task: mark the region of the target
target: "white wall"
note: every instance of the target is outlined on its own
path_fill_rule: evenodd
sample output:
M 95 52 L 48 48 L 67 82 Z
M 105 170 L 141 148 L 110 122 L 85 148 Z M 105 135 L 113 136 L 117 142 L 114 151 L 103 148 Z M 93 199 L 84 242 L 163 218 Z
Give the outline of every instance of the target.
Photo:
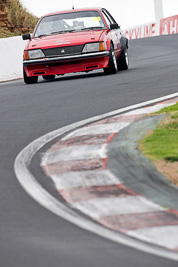
M 129 40 L 157 36 L 161 35 L 174 34 L 178 33 L 178 15 L 170 17 L 166 18 L 163 18 L 154 22 L 142 25 L 127 29 L 123 31 L 125 35 Z
M 23 41 L 21 36 L 16 36 L 18 37 L 2 38 L 0 40 L 0 81 L 4 81 L 18 78 L 22 78 L 23 74 L 23 69 L 22 65 L 23 59 L 23 51 L 27 43 L 27 41 Z
M 141 25 L 128 29 L 124 30 L 124 34 L 129 40 L 143 38 L 158 36 L 160 32 L 160 21 L 156 21 L 148 24 Z

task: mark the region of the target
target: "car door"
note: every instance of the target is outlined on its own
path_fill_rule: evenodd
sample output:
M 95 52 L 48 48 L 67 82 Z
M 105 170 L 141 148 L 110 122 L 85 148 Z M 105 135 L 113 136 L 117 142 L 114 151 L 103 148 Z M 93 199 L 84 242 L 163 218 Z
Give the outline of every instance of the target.
M 103 16 L 104 16 L 110 30 L 111 35 L 114 46 L 115 54 L 116 52 L 116 57 L 120 55 L 121 47 L 121 40 L 122 34 L 120 28 L 120 27 L 119 25 L 117 29 L 111 29 L 110 26 L 112 24 L 117 24 L 115 20 L 112 16 L 106 9 L 102 9 Z

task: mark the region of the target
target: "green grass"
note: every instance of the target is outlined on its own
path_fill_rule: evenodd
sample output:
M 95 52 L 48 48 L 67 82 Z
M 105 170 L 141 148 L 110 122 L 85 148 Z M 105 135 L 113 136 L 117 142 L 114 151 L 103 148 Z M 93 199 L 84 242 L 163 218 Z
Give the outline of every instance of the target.
M 166 107 L 159 111 L 154 114 L 159 114 L 172 112 L 177 111 L 178 114 L 178 102 L 174 105 L 172 105 L 168 107 Z
M 144 155 L 151 159 L 152 160 L 160 160 L 162 159 L 166 161 L 170 161 L 173 162 L 178 161 L 178 103 L 175 104 L 175 105 L 165 108 L 160 111 L 155 113 L 156 114 L 160 114 L 165 113 L 167 114 L 167 118 L 162 121 L 156 128 L 151 135 L 148 136 L 144 139 L 140 141 L 140 147 Z

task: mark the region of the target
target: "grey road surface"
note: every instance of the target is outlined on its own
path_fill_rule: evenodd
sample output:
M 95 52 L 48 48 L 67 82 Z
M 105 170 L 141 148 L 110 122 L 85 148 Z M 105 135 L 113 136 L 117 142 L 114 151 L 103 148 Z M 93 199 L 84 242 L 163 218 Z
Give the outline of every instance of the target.
M 178 88 L 178 35 L 174 35 L 130 41 L 130 69 L 114 75 L 104 76 L 103 70 L 86 74 L 67 75 L 48 82 L 42 80 L 36 85 L 25 85 L 22 80 L 0 84 L 0 214 L 0 267 L 103 267 L 127 267 L 131 266 L 138 267 L 168 267 L 178 266 L 177 262 L 150 255 L 122 245 L 116 244 L 79 228 L 50 213 L 29 197 L 19 184 L 15 176 L 13 167 L 16 156 L 23 148 L 35 139 L 53 130 L 90 117 L 177 92 Z

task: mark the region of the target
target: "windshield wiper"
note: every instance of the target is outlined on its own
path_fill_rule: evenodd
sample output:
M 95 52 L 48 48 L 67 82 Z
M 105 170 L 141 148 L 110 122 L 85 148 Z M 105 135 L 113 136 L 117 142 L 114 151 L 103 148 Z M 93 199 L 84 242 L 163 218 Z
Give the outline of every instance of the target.
M 38 38 L 43 37 L 48 35 L 46 34 L 42 34 L 36 37 L 34 38 Z
M 91 30 L 104 29 L 103 27 L 88 27 L 80 29 L 82 31 L 87 30 Z

